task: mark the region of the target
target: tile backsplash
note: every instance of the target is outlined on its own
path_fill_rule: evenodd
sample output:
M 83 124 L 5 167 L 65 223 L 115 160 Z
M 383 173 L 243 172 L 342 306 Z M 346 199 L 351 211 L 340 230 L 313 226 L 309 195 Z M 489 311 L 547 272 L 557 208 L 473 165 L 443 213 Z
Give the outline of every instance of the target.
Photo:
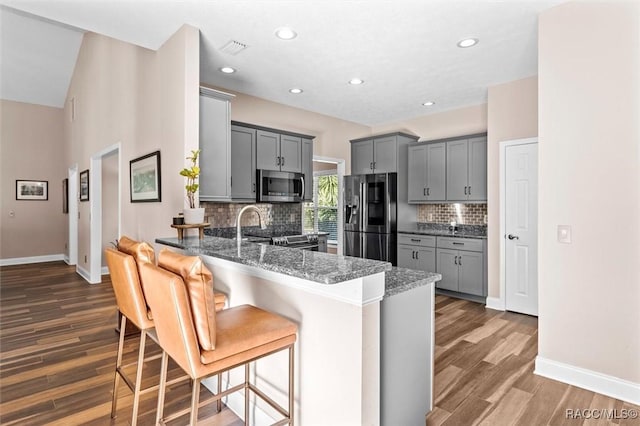
M 302 211 L 300 203 L 286 203 L 278 204 L 256 203 L 255 205 L 261 212 L 262 218 L 266 221 L 265 226 L 272 227 L 276 227 L 284 225 L 291 227 L 302 228 Z M 235 226 L 235 222 L 238 212 L 248 204 L 226 203 L 218 203 L 202 202 L 200 206 L 205 207 L 205 215 L 210 223 L 212 228 L 225 228 Z M 243 216 L 242 221 L 242 226 L 259 226 L 258 216 L 254 213 L 250 212 L 246 212 Z
M 487 213 L 487 204 L 471 204 L 453 203 L 451 204 L 435 204 L 419 205 L 417 209 L 417 221 L 425 223 L 427 222 L 434 223 L 449 223 L 452 221 L 462 224 L 473 225 L 486 225 L 484 220 Z

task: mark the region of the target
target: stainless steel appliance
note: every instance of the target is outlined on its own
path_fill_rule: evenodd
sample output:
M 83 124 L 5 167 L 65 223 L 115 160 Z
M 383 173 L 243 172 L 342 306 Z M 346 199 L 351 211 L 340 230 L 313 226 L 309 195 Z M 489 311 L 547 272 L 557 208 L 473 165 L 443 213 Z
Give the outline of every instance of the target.
M 314 233 L 295 235 L 273 235 L 269 236 L 262 233 L 257 233 L 254 235 L 247 234 L 248 239 L 249 241 L 263 244 L 275 245 L 285 247 L 313 251 L 319 251 L 319 239 L 318 234 Z
M 344 243 L 344 255 L 386 261 L 396 265 L 396 239 L 397 199 L 397 174 L 392 172 L 387 174 L 353 175 L 344 177 L 344 204 L 345 208 Z
M 305 185 L 304 178 L 304 174 L 300 173 L 275 171 L 273 170 L 263 170 L 257 170 L 257 181 L 256 202 L 301 202 L 304 198 Z

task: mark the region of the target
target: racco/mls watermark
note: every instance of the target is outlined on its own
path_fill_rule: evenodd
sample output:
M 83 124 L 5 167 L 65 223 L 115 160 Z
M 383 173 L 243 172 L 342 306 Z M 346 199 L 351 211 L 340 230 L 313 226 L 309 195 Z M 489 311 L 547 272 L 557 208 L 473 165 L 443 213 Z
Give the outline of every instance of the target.
M 635 419 L 639 417 L 639 411 L 636 409 L 566 409 L 565 414 L 565 418 L 572 419 L 599 419 L 614 420 Z

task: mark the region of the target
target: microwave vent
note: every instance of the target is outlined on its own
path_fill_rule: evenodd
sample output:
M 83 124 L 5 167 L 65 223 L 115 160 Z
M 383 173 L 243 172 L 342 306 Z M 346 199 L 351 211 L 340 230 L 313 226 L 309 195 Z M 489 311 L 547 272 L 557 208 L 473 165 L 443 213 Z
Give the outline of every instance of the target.
M 248 47 L 246 44 L 239 42 L 235 40 L 231 40 L 225 44 L 220 50 L 225 53 L 232 55 L 236 55 Z

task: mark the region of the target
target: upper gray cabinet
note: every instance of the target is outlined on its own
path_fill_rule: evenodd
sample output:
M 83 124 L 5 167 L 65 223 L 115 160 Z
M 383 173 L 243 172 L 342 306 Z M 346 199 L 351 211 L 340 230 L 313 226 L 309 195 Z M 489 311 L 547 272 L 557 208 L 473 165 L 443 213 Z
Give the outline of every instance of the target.
M 453 140 L 447 142 L 446 164 L 446 197 L 447 201 L 485 201 L 487 198 L 487 140 L 486 136 L 482 136 L 465 139 Z
M 256 130 L 236 125 L 231 125 L 231 197 L 235 200 L 256 200 Z
M 232 158 L 230 120 L 230 101 L 236 96 L 208 88 L 200 87 L 200 113 L 199 144 L 201 151 L 199 163 L 201 171 L 199 179 L 199 201 L 228 201 L 231 197 L 231 178 Z
M 351 141 L 351 174 L 363 174 L 386 173 L 398 172 L 399 150 L 409 142 L 417 140 L 415 136 L 399 133 L 376 136 L 369 138 L 364 138 Z
M 442 141 L 441 143 L 421 144 L 409 146 L 408 151 L 408 202 L 416 202 L 444 201 L 446 197 L 446 144 Z
M 304 175 L 305 182 L 304 201 L 313 201 L 313 141 L 310 139 L 302 138 L 302 160 L 301 162 L 302 172 Z
M 264 130 L 257 130 L 257 169 L 278 170 L 292 172 L 302 172 L 301 162 L 302 158 L 302 137 L 281 134 Z

